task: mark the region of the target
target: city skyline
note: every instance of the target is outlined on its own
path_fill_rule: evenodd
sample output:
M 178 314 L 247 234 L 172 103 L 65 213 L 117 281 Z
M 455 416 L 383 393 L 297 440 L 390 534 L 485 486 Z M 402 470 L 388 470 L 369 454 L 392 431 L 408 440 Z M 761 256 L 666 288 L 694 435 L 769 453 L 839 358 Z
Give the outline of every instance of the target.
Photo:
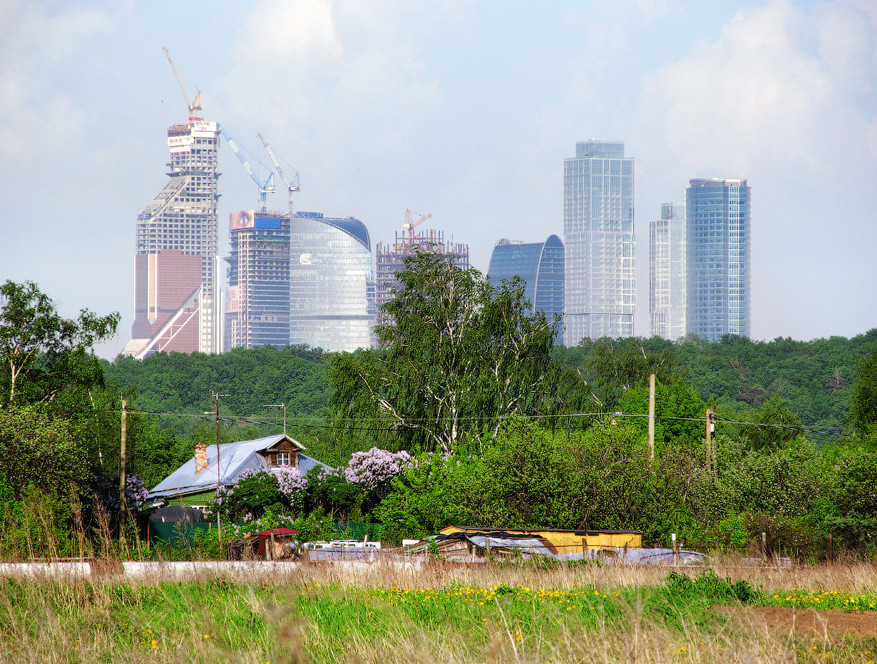
M 187 107 L 160 46 L 168 46 L 189 95 L 201 90 L 204 119 L 216 121 L 265 164 L 256 135 L 262 132 L 282 160 L 302 173 L 296 208 L 364 220 L 374 243 L 389 242 L 403 225 L 405 208 L 433 216 L 429 226 L 442 229 L 449 240 L 470 245 L 472 265 L 486 273 L 491 249 L 501 236 L 532 243 L 563 231 L 562 162 L 574 142 L 590 137 L 622 140 L 636 162 L 637 309 L 634 334 L 648 336 L 648 223 L 664 201 L 681 200 L 689 179 L 746 177 L 757 193 L 752 211 L 752 338 L 854 336 L 877 326 L 877 294 L 860 287 L 877 279 L 874 260 L 877 154 L 877 7 L 864 0 L 743 0 L 706 6 L 693 0 L 558 3 L 457 1 L 424 4 L 299 1 L 122 3 L 88 0 L 73 4 L 8 0 L 0 11 L 5 40 L 0 50 L 0 201 L 0 279 L 35 280 L 68 317 L 85 307 L 99 313 L 121 312 L 120 334 L 99 352 L 112 357 L 122 348 L 133 321 L 135 219 L 165 182 L 166 127 L 185 121 Z M 258 192 L 227 145 L 220 146 L 219 255 L 228 256 L 228 213 L 258 207 Z M 287 192 L 278 186 L 268 209 L 285 210 Z

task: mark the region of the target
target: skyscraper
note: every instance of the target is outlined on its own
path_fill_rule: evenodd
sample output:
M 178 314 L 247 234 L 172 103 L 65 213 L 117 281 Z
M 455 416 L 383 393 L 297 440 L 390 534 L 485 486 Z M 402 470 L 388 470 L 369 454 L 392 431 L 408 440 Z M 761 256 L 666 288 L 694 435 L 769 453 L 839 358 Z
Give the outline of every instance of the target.
M 750 188 L 746 180 L 692 179 L 687 190 L 686 200 L 687 282 L 687 331 L 707 340 L 715 341 L 725 334 L 750 336 L 750 259 L 749 255 L 750 235 Z
M 167 131 L 170 159 L 168 167 L 169 182 L 138 217 L 136 227 L 135 316 L 131 340 L 125 350 L 140 358 L 157 351 L 204 352 L 219 352 L 218 342 L 217 219 L 217 161 L 219 124 L 191 116 L 187 124 L 173 124 Z M 194 265 L 201 278 L 192 283 L 191 274 Z
M 290 218 L 288 214 L 265 213 L 250 210 L 231 213 L 230 218 L 230 255 L 228 259 L 228 286 L 225 315 L 225 350 L 239 347 L 250 348 L 266 345 L 285 347 L 289 342 L 290 283 Z
M 525 282 L 525 296 L 531 305 L 533 313 L 542 311 L 549 322 L 554 321 L 556 315 L 562 316 L 564 312 L 564 246 L 558 235 L 550 235 L 545 242 L 533 243 L 514 242 L 507 239 L 501 239 L 496 243 L 491 258 L 488 271 L 488 277 L 492 285 L 497 286 L 504 280 L 517 276 Z M 562 344 L 562 336 L 558 336 L 557 342 Z
M 662 205 L 661 219 L 650 222 L 650 319 L 651 335 L 673 340 L 684 338 L 686 331 L 686 275 L 685 206 L 678 203 L 666 203 Z
M 624 142 L 605 142 L 590 140 L 576 143 L 576 156 L 564 161 L 564 228 L 566 252 L 565 265 L 565 343 L 576 346 L 583 338 L 618 337 L 633 336 L 635 300 L 634 179 L 634 159 L 624 157 Z
M 304 344 L 330 351 L 350 351 L 371 346 L 375 314 L 375 290 L 374 267 L 369 234 L 363 222 L 354 218 L 327 218 L 321 213 L 301 212 L 291 217 L 290 230 L 290 345 Z

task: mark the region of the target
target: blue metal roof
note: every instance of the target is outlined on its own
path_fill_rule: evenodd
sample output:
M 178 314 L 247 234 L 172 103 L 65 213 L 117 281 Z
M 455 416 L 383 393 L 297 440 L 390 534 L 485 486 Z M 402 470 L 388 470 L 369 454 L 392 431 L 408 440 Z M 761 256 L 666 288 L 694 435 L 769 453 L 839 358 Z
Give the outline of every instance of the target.
M 153 498 L 195 493 L 216 489 L 218 482 L 226 486 L 234 483 L 240 474 L 246 469 L 263 470 L 270 470 L 267 459 L 257 452 L 266 450 L 286 439 L 302 450 L 306 449 L 299 442 L 283 434 L 253 440 L 219 444 L 219 464 L 217 464 L 217 445 L 212 445 L 207 448 L 208 466 L 197 473 L 194 456 L 172 473 L 149 492 L 149 497 Z M 319 465 L 331 471 L 332 468 L 299 452 L 299 469 L 302 475 Z
M 370 250 L 370 239 L 368 231 L 364 223 L 356 218 L 350 217 L 346 218 L 323 218 L 322 222 L 337 228 L 357 239 L 364 246 Z

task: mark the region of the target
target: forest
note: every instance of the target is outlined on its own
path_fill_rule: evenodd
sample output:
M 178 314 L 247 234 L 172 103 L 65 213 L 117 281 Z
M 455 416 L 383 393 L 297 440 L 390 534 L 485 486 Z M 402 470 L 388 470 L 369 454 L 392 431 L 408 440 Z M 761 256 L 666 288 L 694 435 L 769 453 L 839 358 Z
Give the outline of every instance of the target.
M 390 318 L 376 330 L 379 347 L 354 353 L 329 353 L 305 347 L 238 349 L 222 355 L 159 353 L 141 361 L 119 355 L 113 362 L 95 358 L 92 345 L 115 332 L 119 315 L 100 316 L 84 310 L 77 320 L 63 320 L 36 284 L 3 284 L 0 329 L 0 542 L 0 557 L 24 557 L 45 535 L 35 520 L 52 523 L 60 554 L 100 520 L 115 533 L 137 521 L 122 518 L 119 435 L 123 398 L 126 405 L 126 507 L 135 517 L 147 490 L 192 456 L 196 441 L 214 442 L 217 432 L 213 395 L 219 395 L 219 439 L 228 442 L 281 433 L 285 414 L 289 434 L 307 447 L 307 454 L 335 468 L 283 483 L 269 473 L 242 479 L 231 500 L 218 500 L 214 510 L 251 529 L 283 523 L 318 537 L 339 522 L 368 522 L 390 541 L 429 534 L 448 524 L 640 530 L 649 544 L 664 543 L 669 532 L 678 533 L 687 546 L 708 550 L 745 550 L 766 530 L 775 550 L 804 559 L 820 559 L 829 537 L 852 556 L 875 557 L 877 540 L 877 329 L 849 339 L 753 341 L 731 335 L 713 344 L 694 337 L 674 342 L 656 338 L 586 340 L 572 348 L 553 344 L 558 322 L 531 312 L 518 280 L 492 286 L 478 271 L 460 269 L 433 255 L 411 259 L 386 310 Z M 656 376 L 655 449 L 648 447 L 649 375 Z M 716 413 L 707 448 L 707 408 Z

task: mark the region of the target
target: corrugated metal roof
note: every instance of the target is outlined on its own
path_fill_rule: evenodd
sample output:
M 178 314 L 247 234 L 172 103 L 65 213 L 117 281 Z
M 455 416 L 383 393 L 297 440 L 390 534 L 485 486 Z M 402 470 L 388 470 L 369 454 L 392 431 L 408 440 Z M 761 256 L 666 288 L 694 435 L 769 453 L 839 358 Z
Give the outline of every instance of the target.
M 195 472 L 195 458 L 191 458 L 149 492 L 149 497 L 153 498 L 215 490 L 220 479 L 222 485 L 227 486 L 235 482 L 238 476 L 246 469 L 269 469 L 268 460 L 257 452 L 265 450 L 286 439 L 301 449 L 305 449 L 303 445 L 288 436 L 282 434 L 253 440 L 219 444 L 219 469 L 217 465 L 217 445 L 212 445 L 207 448 L 207 458 L 209 465 L 198 473 Z M 303 476 L 315 467 L 320 466 L 330 470 L 331 468 L 320 462 L 299 452 L 299 469 Z

